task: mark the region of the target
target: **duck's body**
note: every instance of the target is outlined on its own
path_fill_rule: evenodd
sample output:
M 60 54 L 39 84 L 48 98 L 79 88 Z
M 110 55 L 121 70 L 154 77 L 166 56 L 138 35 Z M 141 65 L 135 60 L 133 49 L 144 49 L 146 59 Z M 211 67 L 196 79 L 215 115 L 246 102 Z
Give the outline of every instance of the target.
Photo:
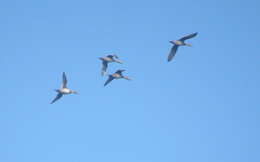
M 112 77 L 115 79 L 119 79 L 123 78 L 122 74 L 117 73 L 113 73 L 115 74 L 112 74 Z
M 108 63 L 116 62 L 122 64 L 122 61 L 118 60 L 118 56 L 116 55 L 107 55 L 106 57 L 102 57 L 98 58 L 102 61 L 102 66 L 101 75 L 104 76 L 106 72 L 108 65 Z
M 132 80 L 126 76 L 123 76 L 122 72 L 126 71 L 124 70 L 117 70 L 114 74 L 110 75 L 109 76 L 109 77 L 105 83 L 104 86 L 105 86 L 111 82 L 112 80 L 117 79 L 121 79 Z
M 182 39 L 177 40 L 173 40 L 169 42 L 173 44 L 173 47 L 172 47 L 170 52 L 168 56 L 168 62 L 171 61 L 176 54 L 177 50 L 179 46 L 191 46 L 191 44 L 185 43 L 185 40 L 190 39 L 196 36 L 198 33 L 196 33 L 198 32 L 191 34 L 181 38 Z
M 105 57 L 100 57 L 100 60 L 110 63 L 112 62 L 116 62 L 117 61 L 113 58 L 115 57 L 116 59 L 116 56 L 114 55 L 109 55 Z
M 189 44 L 187 44 L 183 41 L 178 40 L 174 40 L 169 42 L 171 43 L 178 46 L 192 46 Z
M 64 95 L 71 94 L 75 92 L 67 88 L 61 88 L 63 89 L 59 89 L 55 91 Z
M 54 90 L 58 93 L 56 97 L 55 98 L 51 103 L 52 104 L 62 97 L 64 95 L 73 94 L 77 94 L 77 92 L 68 88 L 67 87 L 67 79 L 65 74 L 64 71 L 62 77 L 63 81 L 62 79 L 62 84 L 60 89 L 58 89 Z

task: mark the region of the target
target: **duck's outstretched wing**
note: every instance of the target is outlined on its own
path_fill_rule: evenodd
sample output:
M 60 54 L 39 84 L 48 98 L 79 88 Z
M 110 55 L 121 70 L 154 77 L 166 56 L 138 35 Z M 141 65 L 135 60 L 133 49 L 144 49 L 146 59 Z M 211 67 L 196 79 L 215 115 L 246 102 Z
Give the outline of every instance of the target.
M 114 77 L 111 75 L 109 75 L 109 77 L 105 83 L 104 86 L 105 86 L 111 82 L 113 79 L 114 81 Z
M 112 55 L 117 59 L 119 59 L 119 58 L 116 54 Z
M 51 103 L 52 104 L 58 100 L 64 95 L 60 93 L 59 92 L 55 98 Z
M 185 36 L 178 40 L 183 41 L 184 41 L 188 39 L 190 39 L 196 36 L 198 33 L 196 32 L 197 33 L 193 33 Z
M 102 65 L 101 75 L 104 76 L 106 72 L 108 65 L 108 64 L 105 60 L 104 62 L 103 60 Z
M 168 56 L 168 62 L 170 62 L 176 54 L 177 50 L 179 46 L 178 45 L 174 45 L 171 49 L 171 50 Z
M 62 79 L 62 88 L 66 88 L 67 86 L 67 80 L 65 72 L 63 72 Z

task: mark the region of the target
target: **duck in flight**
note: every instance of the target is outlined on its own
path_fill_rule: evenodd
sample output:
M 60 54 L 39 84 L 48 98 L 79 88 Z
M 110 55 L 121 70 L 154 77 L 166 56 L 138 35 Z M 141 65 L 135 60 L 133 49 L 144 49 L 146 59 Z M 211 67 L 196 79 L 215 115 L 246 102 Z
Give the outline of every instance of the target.
M 109 76 L 107 80 L 104 85 L 105 86 L 111 82 L 112 80 L 117 79 L 121 79 L 132 80 L 128 77 L 123 75 L 122 72 L 126 71 L 124 70 L 117 70 L 114 74 L 110 75 Z
M 62 79 L 62 84 L 60 89 L 58 89 L 54 90 L 58 93 L 56 97 L 55 98 L 51 103 L 52 104 L 58 100 L 64 95 L 71 94 L 78 94 L 76 91 L 72 90 L 71 91 L 68 87 L 67 89 L 67 79 L 65 73 L 66 72 L 63 72 Z
M 102 57 L 98 58 L 102 61 L 102 66 L 101 75 L 104 76 L 108 67 L 108 63 L 114 62 L 122 64 L 122 61 L 120 61 L 118 56 L 114 54 L 115 55 L 107 55 L 106 57 Z
M 196 32 L 197 33 L 193 33 L 183 37 L 178 40 L 173 40 L 169 42 L 173 44 L 173 47 L 172 47 L 170 52 L 168 56 L 168 62 L 170 62 L 176 54 L 177 50 L 179 46 L 191 46 L 191 44 L 185 43 L 185 40 L 190 39 L 196 36 L 198 33 Z

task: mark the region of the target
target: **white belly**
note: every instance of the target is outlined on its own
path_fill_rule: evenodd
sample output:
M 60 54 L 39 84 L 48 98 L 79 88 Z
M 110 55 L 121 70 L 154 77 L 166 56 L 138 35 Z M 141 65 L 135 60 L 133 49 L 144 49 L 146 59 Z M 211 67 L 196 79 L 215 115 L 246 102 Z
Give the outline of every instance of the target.
M 62 94 L 70 94 L 72 92 L 67 88 L 62 89 L 60 90 Z
M 112 75 L 114 76 L 113 77 L 116 79 L 121 79 L 122 77 L 122 76 L 116 73 Z
M 183 45 L 184 45 L 182 41 L 177 41 L 179 40 L 173 42 L 175 43 L 175 44 L 180 46 Z
M 114 60 L 108 57 L 106 57 L 105 56 L 104 61 L 110 62 L 114 62 Z

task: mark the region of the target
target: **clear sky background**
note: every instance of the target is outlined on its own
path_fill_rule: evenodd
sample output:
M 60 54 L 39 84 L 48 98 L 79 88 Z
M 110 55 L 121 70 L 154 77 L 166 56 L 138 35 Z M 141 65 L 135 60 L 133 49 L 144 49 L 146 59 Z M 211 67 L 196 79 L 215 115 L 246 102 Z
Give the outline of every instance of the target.
M 146 0 L 142 1 L 136 0 L 127 1 L 117 0 L 112 1 L 60 0 L 46 0 L 42 1 L 32 0 L 8 0 L 0 2 L 0 72 L 1 76 L 0 139 L 0 162 L 7 162 L 256 162 L 260 161 L 259 119 L 260 111 L 259 91 L 260 49 L 260 21 L 260 2 L 256 0 L 220 0 L 216 1 L 202 0 L 190 0 L 180 1 L 172 0 L 158 1 Z M 117 80 L 104 88 L 103 84 L 107 78 L 100 75 L 101 62 L 97 58 L 114 52 L 124 61 L 124 65 L 112 64 L 109 68 L 109 74 L 120 68 L 127 69 L 126 73 L 133 81 Z M 198 36 L 188 41 L 193 47 L 181 47 L 172 62 L 167 63 L 167 56 L 171 47 L 169 40 L 176 39 L 193 32 L 199 32 Z M 51 106 L 50 102 L 57 94 L 52 90 L 60 87 L 62 71 L 67 73 L 69 88 L 76 90 L 81 94 L 66 96 Z

